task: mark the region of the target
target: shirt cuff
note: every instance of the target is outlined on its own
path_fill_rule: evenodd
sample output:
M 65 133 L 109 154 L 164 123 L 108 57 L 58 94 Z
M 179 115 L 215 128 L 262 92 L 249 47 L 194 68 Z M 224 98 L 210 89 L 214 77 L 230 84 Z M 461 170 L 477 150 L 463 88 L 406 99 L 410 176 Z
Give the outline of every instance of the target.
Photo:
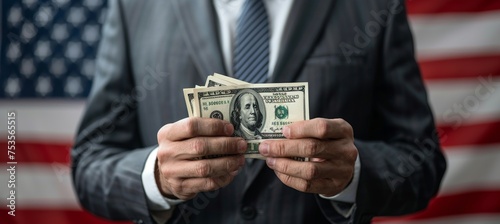
M 360 165 L 359 153 L 355 162 L 354 173 L 353 177 L 349 185 L 342 191 L 338 194 L 330 197 L 325 196 L 320 194 L 319 196 L 324 199 L 331 200 L 333 206 L 335 210 L 345 218 L 350 217 L 356 209 L 355 200 L 356 202 L 356 194 L 358 186 L 359 181 L 360 169 L 361 163 Z
M 155 166 L 158 148 L 157 146 L 149 155 L 146 161 L 144 169 L 142 173 L 142 181 L 146 196 L 147 196 L 147 203 L 151 211 L 159 211 L 170 210 L 174 206 L 185 201 L 178 199 L 170 199 L 162 195 L 156 183 L 155 174 Z
M 360 169 L 361 164 L 360 163 L 359 155 L 358 155 L 355 162 L 354 173 L 353 177 L 349 185 L 342 191 L 338 194 L 330 197 L 326 197 L 326 196 L 320 194 L 320 197 L 331 200 L 336 201 L 347 203 L 355 203 L 356 199 L 356 194 L 358 186 L 359 181 Z

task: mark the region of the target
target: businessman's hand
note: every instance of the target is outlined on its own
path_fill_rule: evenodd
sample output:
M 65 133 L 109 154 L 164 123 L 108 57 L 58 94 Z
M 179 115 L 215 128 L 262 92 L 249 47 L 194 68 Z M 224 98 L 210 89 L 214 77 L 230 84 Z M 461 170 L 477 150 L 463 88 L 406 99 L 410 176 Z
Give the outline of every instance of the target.
M 283 128 L 283 133 L 287 139 L 281 140 L 266 141 L 260 144 L 259 150 L 262 155 L 268 157 L 266 162 L 269 167 L 274 170 L 278 178 L 286 185 L 303 192 L 322 194 L 326 196 L 332 196 L 337 194 L 343 190 L 351 180 L 353 176 L 355 162 L 357 157 L 357 149 L 354 144 L 353 131 L 351 125 L 342 119 L 328 119 L 316 118 L 318 119 L 296 122 Z M 290 157 L 304 157 L 311 158 L 310 162 L 303 162 L 290 159 Z
M 234 131 L 233 127 L 229 122 L 216 119 L 202 118 L 187 118 L 177 122 L 163 126 L 158 133 L 158 140 L 159 148 L 157 156 L 157 162 L 156 179 L 158 187 L 164 196 L 172 198 L 177 198 L 185 200 L 195 197 L 197 193 L 216 190 L 229 184 L 237 174 L 239 169 L 243 166 L 245 161 L 243 153 L 246 151 L 247 145 L 245 140 L 238 137 L 231 137 Z M 210 156 L 225 155 L 224 157 L 210 158 Z

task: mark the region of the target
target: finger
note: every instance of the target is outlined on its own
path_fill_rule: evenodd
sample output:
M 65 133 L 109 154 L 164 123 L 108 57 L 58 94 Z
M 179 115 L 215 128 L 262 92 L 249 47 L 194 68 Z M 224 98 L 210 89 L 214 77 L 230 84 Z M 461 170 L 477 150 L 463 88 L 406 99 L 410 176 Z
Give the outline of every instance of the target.
M 337 168 L 330 163 L 326 162 L 302 162 L 289 159 L 285 158 L 267 158 L 266 161 L 268 167 L 280 173 L 295 177 L 306 180 L 311 180 L 325 178 L 330 178 L 336 176 L 339 171 Z
M 334 119 L 314 118 L 316 119 L 302 121 L 298 121 L 284 127 L 283 132 L 284 136 L 289 139 L 311 138 L 324 139 L 336 139 L 350 137 L 348 138 L 353 138 L 353 131 L 351 125 L 343 119 Z
M 199 136 L 230 136 L 233 134 L 234 128 L 229 122 L 217 119 L 205 118 L 191 117 L 193 118 L 187 118 L 164 126 L 159 130 L 158 135 L 158 142 L 165 138 L 171 141 L 177 141 Z
M 335 156 L 335 150 L 337 143 L 336 141 L 330 141 L 328 142 L 310 138 L 306 139 L 279 140 L 266 141 L 262 142 L 259 146 L 259 152 L 265 157 L 304 157 L 309 158 L 313 157 L 329 159 Z
M 237 155 L 233 156 L 229 156 L 212 159 L 205 159 L 193 161 L 180 161 L 165 165 L 161 167 L 161 173 L 164 177 L 173 178 L 200 178 L 215 177 L 227 175 L 230 175 L 230 173 L 236 171 L 244 165 L 245 160 L 244 155 Z
M 232 181 L 236 175 L 225 175 L 216 177 L 206 178 L 197 178 L 179 179 L 170 185 L 176 193 L 177 192 L 176 196 L 180 198 L 178 195 L 189 195 L 196 194 L 202 192 L 213 191 L 228 185 Z
M 171 149 L 176 151 L 177 153 L 176 157 L 179 159 L 186 159 L 199 158 L 208 156 L 213 155 L 231 155 L 244 153 L 247 149 L 247 143 L 244 139 L 240 138 L 230 137 L 196 137 L 198 138 L 193 138 L 180 142 L 174 142 L 170 143 Z
M 326 179 L 318 179 L 311 181 L 295 177 L 275 171 L 275 173 L 280 180 L 286 185 L 299 191 L 308 193 L 312 193 L 328 195 L 335 195 L 339 193 L 344 187 L 342 183 L 338 181 L 334 180 Z

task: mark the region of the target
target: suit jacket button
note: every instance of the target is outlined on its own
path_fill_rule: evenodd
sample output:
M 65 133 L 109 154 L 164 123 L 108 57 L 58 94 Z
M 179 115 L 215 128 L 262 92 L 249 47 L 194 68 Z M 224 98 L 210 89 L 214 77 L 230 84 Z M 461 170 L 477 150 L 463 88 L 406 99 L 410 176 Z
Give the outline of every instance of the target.
M 255 218 L 257 214 L 256 209 L 254 207 L 246 206 L 242 208 L 241 211 L 242 218 L 246 220 L 251 220 Z

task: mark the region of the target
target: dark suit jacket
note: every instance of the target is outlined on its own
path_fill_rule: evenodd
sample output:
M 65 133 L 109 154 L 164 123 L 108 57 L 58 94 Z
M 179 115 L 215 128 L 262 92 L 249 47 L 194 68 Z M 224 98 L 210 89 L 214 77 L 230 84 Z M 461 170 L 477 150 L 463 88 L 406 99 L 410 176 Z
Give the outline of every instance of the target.
M 400 215 L 423 209 L 438 190 L 446 165 L 440 148 L 426 94 L 414 56 L 411 33 L 407 21 L 403 0 L 335 0 L 325 1 L 295 0 L 285 30 L 277 64 L 270 82 L 308 81 L 310 89 L 310 117 L 343 118 L 352 125 L 361 163 L 361 170 L 354 217 L 356 223 L 367 222 L 374 216 Z M 98 57 L 97 69 L 87 109 L 81 123 L 72 154 L 74 184 L 82 205 L 96 215 L 112 219 L 151 221 L 141 180 L 141 175 L 146 158 L 157 143 L 156 134 L 160 127 L 169 122 L 174 122 L 187 116 L 181 89 L 204 83 L 206 76 L 215 72 L 231 75 L 231 71 L 225 71 L 219 44 L 215 11 L 210 1 L 180 0 L 121 1 L 111 0 Z M 301 193 L 282 184 L 262 161 L 257 161 L 249 168 L 243 170 L 230 185 L 217 191 L 199 194 L 195 199 L 177 206 L 170 222 L 215 223 L 320 223 L 353 221 L 339 216 L 329 201 L 312 194 Z

